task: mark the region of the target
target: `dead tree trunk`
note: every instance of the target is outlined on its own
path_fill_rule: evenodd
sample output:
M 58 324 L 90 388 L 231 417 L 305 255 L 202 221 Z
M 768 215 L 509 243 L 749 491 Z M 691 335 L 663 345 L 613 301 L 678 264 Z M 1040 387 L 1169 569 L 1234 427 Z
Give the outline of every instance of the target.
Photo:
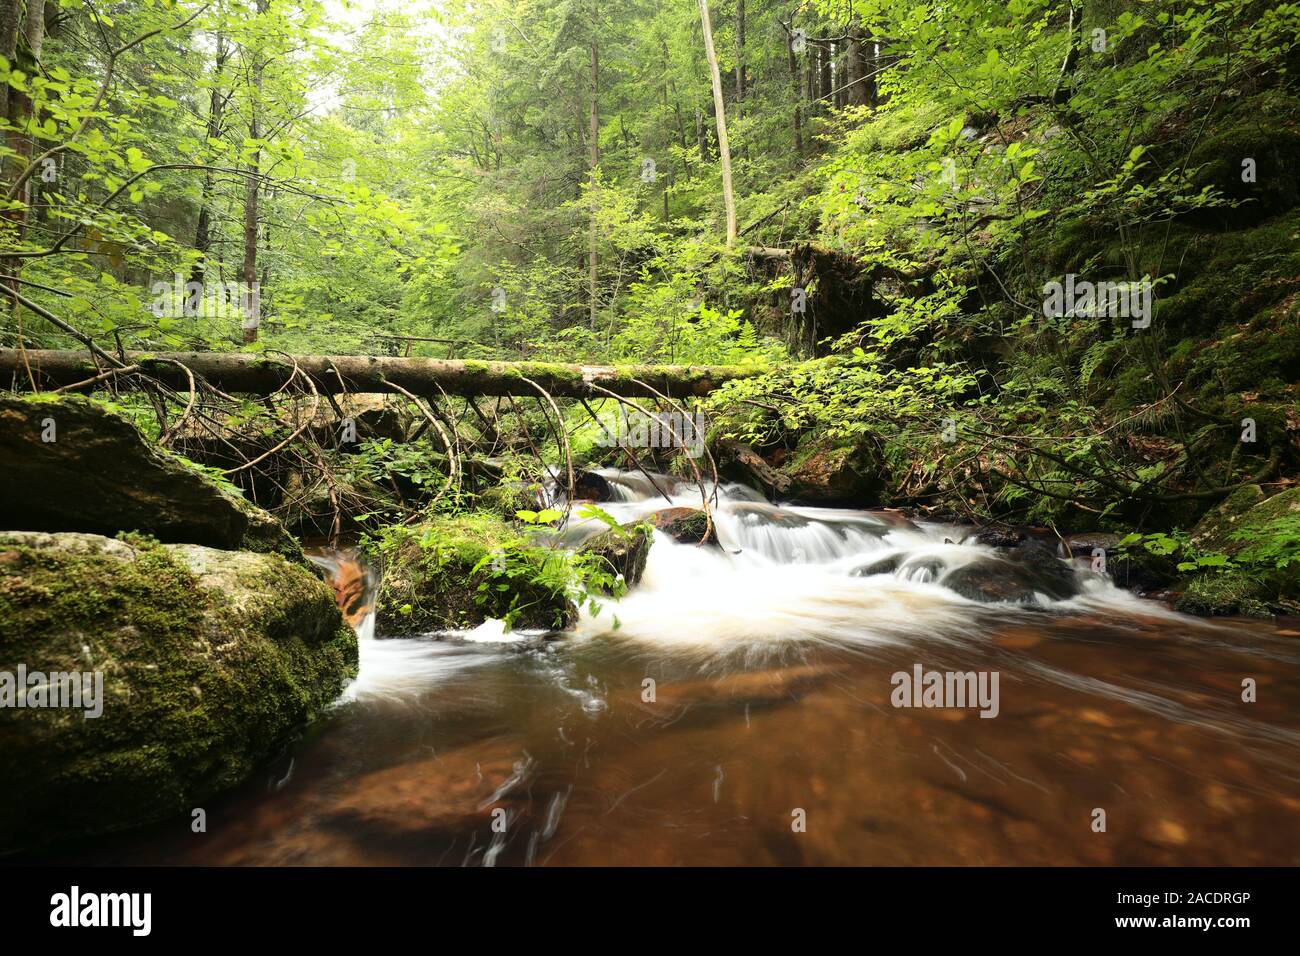
M 723 195 L 726 220 L 726 243 L 729 248 L 734 245 L 737 233 L 736 214 L 732 181 L 731 158 L 726 125 L 725 110 L 720 73 L 714 42 L 707 0 L 699 0 L 706 55 L 709 64 L 714 102 L 719 155 L 721 164 Z
M 728 381 L 757 375 L 754 369 L 731 366 L 587 366 L 572 364 L 451 360 L 366 356 L 295 356 L 296 367 L 311 378 L 317 390 L 326 393 L 414 393 L 418 395 L 461 395 L 536 396 L 531 380 L 556 397 L 575 398 L 593 395 L 592 384 L 625 397 L 653 397 L 658 392 L 678 397 L 706 395 Z M 127 352 L 124 362 L 178 389 L 188 391 L 189 381 L 181 365 L 213 386 L 226 392 L 268 394 L 283 388 L 294 374 L 294 365 L 287 359 L 244 353 L 190 352 L 175 353 Z M 28 367 L 42 389 L 82 384 L 106 371 L 89 352 L 70 350 L 32 350 L 0 349 L 0 381 L 25 386 Z M 129 386 L 133 380 L 119 376 L 118 387 Z

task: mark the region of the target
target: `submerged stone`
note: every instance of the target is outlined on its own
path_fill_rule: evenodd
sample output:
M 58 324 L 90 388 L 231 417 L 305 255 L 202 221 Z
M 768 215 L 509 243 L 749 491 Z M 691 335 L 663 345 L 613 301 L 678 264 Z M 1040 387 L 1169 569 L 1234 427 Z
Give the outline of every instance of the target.
M 1038 594 L 1052 600 L 1065 600 L 1080 593 L 1079 583 L 1073 570 L 1061 560 L 1050 558 L 1030 564 L 990 557 L 981 557 L 946 574 L 941 578 L 940 583 L 966 598 L 982 602 L 1010 602 L 1024 604 L 1037 603 Z

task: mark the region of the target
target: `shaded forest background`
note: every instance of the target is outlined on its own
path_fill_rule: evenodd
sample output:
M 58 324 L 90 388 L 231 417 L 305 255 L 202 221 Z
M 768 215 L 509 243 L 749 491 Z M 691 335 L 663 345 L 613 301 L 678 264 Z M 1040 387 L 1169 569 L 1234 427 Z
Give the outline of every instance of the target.
M 1 347 L 244 351 L 756 366 L 763 373 L 722 389 L 702 404 L 721 439 L 755 447 L 769 465 L 848 470 L 839 503 L 906 505 L 959 517 L 1137 530 L 1193 567 L 1232 564 L 1223 553 L 1198 554 L 1179 531 L 1240 490 L 1288 491 L 1299 473 L 1300 132 L 1296 77 L 1300 8 L 1295 3 L 1128 0 L 1110 2 L 834 0 L 689 2 L 499 0 L 429 4 L 7 1 L 0 21 L 4 218 L 0 231 Z M 1045 315 L 1045 286 L 1065 279 L 1151 284 L 1154 305 L 1146 325 L 1087 306 Z M 344 478 L 441 480 L 428 453 L 371 443 Z M 564 402 L 565 439 L 533 420 L 541 457 L 593 456 L 597 442 L 588 414 Z M 1300 561 L 1300 518 L 1272 521 L 1238 560 L 1282 568 Z M 148 401 L 113 397 L 148 433 L 201 460 Z M 275 445 L 288 426 L 249 402 L 223 425 Z M 40 389 L 39 370 L 24 368 L 8 386 Z M 707 22 L 717 63 L 716 86 L 708 64 Z

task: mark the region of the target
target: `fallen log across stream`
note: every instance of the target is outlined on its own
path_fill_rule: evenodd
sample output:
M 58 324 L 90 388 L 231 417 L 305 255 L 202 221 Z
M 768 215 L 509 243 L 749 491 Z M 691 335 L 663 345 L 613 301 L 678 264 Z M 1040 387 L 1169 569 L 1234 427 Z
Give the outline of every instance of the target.
M 181 389 L 187 388 L 187 369 L 223 392 L 270 394 L 283 388 L 297 369 L 310 377 L 317 390 L 327 393 L 414 393 L 419 395 L 498 396 L 536 396 L 538 386 L 554 397 L 579 398 L 598 394 L 592 385 L 624 397 L 653 397 L 658 393 L 675 397 L 704 396 L 727 382 L 756 375 L 759 370 L 741 366 L 674 366 L 630 365 L 610 366 L 533 362 L 484 361 L 374 356 L 341 356 L 192 352 L 127 352 L 119 356 L 72 350 L 32 350 L 0 349 L 0 387 L 30 388 L 32 379 L 42 390 L 68 386 L 103 387 L 114 366 L 107 359 Z

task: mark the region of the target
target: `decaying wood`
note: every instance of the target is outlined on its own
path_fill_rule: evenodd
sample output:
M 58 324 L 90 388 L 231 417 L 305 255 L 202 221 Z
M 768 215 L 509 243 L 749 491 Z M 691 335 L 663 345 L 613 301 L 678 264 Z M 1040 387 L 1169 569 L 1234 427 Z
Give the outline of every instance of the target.
M 127 352 L 123 364 L 135 366 L 155 379 L 182 389 L 190 387 L 183 366 L 215 388 L 230 393 L 272 394 L 284 388 L 298 369 L 322 393 L 360 392 L 433 394 L 522 396 L 537 395 L 537 385 L 554 397 L 575 398 L 591 395 L 595 384 L 603 391 L 622 396 L 654 397 L 661 392 L 675 397 L 704 396 L 729 381 L 757 375 L 756 370 L 732 366 L 604 366 L 527 362 L 498 362 L 367 356 L 280 356 L 240 353 L 194 352 L 149 353 Z M 26 388 L 28 366 L 38 386 L 47 389 L 82 384 L 108 370 L 102 357 L 84 351 L 0 349 L 0 385 Z

